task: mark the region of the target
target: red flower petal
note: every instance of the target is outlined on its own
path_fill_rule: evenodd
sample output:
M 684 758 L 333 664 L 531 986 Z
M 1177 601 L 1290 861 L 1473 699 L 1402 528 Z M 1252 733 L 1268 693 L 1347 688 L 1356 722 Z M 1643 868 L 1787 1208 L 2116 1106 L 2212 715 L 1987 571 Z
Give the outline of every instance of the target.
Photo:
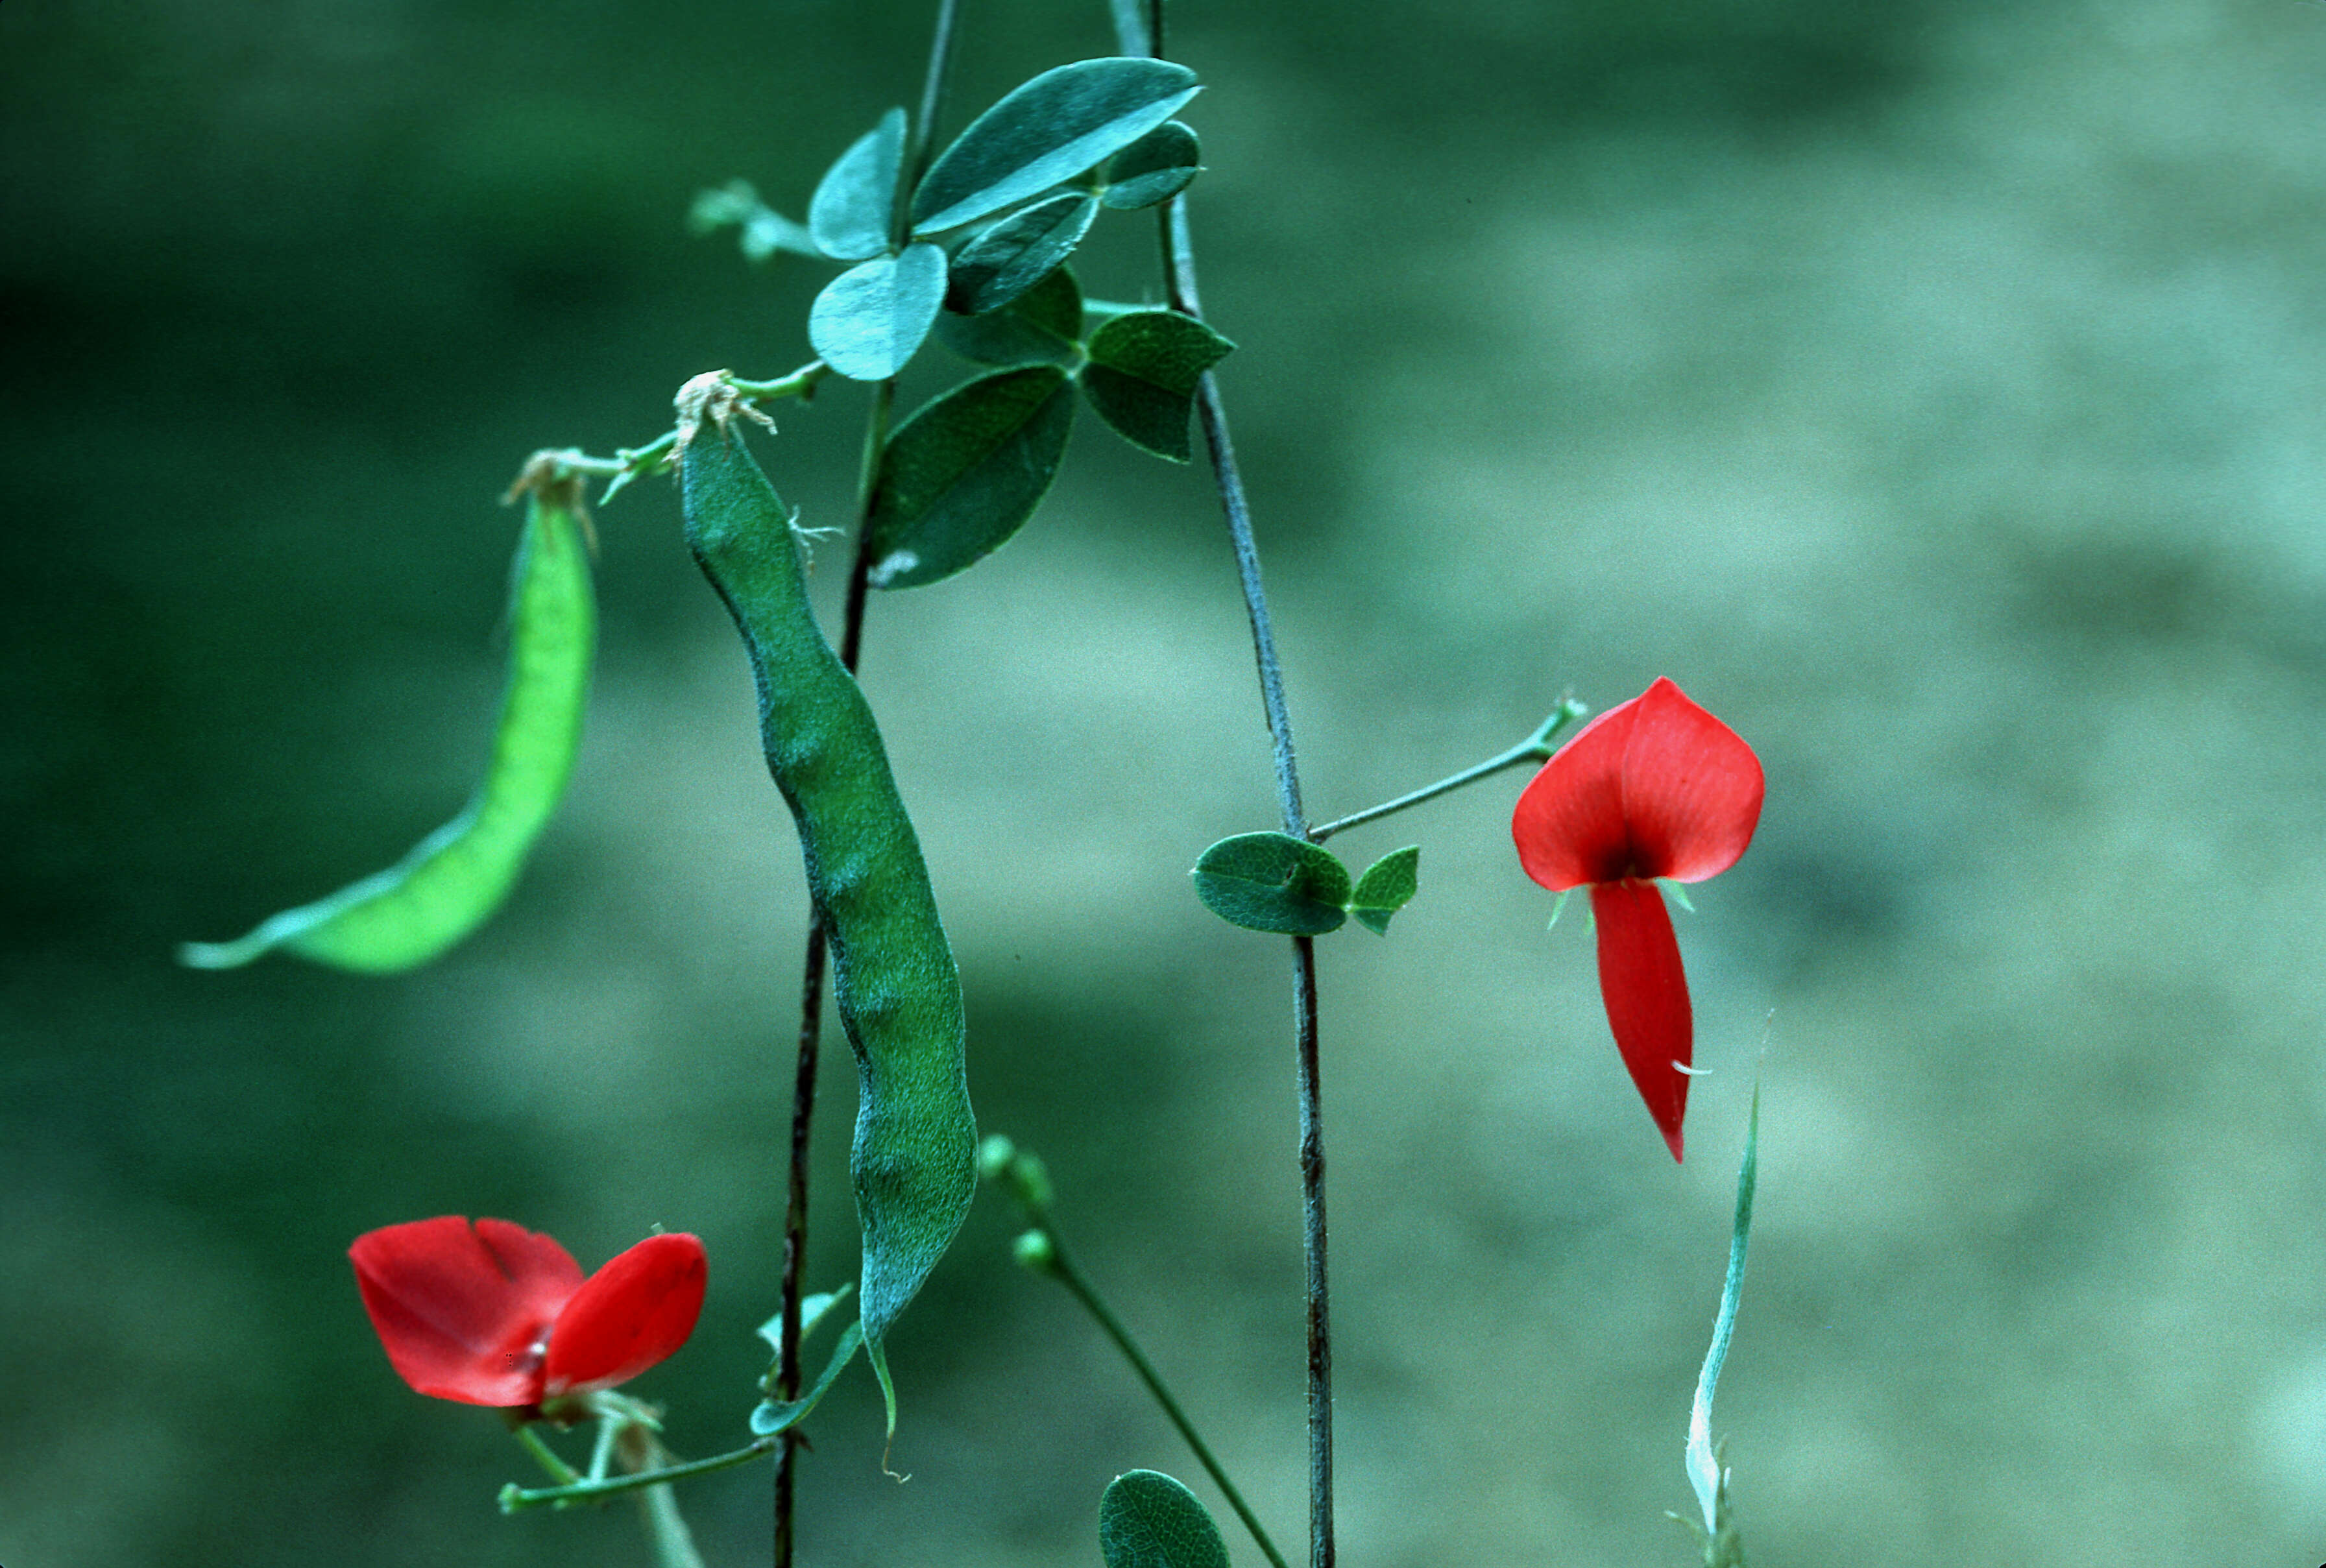
M 615 1257 L 588 1279 L 559 1314 L 549 1337 L 544 1387 L 550 1396 L 609 1387 L 644 1371 L 676 1351 L 691 1334 L 700 1313 L 708 1277 L 704 1249 L 695 1235 L 679 1233 L 653 1236 Z
M 364 1304 L 395 1369 L 417 1393 L 485 1406 L 520 1406 L 537 1403 L 542 1392 L 542 1341 L 557 1314 L 584 1283 L 580 1266 L 554 1239 L 499 1220 L 446 1216 L 378 1229 L 358 1239 L 349 1249 Z
M 1692 1011 L 1673 928 L 1660 889 L 1651 881 L 1626 880 L 1593 885 L 1591 891 L 1603 1001 L 1621 1056 L 1677 1162 L 1682 1155 L 1682 1126 L 1689 1085 L 1685 1068 L 1692 1059 Z
M 1624 808 L 1624 765 L 1642 699 L 1633 699 L 1596 717 L 1545 764 L 1521 794 L 1512 815 L 1512 834 L 1524 871 L 1540 885 L 1556 892 L 1629 875 L 1633 851 Z
M 1669 679 L 1659 678 L 1636 702 L 1622 769 L 1623 815 L 1630 838 L 1634 866 L 1625 874 L 1696 883 L 1729 868 L 1744 852 L 1757 825 L 1764 793 L 1763 771 L 1750 747 L 1721 721 L 1691 700 Z

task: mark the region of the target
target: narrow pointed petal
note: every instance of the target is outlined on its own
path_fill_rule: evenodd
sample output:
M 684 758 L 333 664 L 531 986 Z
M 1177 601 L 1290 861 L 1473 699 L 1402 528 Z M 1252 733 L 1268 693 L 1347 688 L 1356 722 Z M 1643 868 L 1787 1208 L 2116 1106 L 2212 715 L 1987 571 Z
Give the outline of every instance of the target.
M 1689 699 L 1669 679 L 1659 678 L 1634 704 L 1622 765 L 1622 815 L 1627 826 L 1633 862 L 1624 874 L 1696 883 L 1733 866 L 1747 847 L 1757 825 L 1765 790 L 1763 769 L 1751 747 L 1729 728 Z
M 1619 1053 L 1676 1161 L 1682 1156 L 1682 1123 L 1689 1083 L 1685 1069 L 1692 1061 L 1692 1012 L 1675 934 L 1660 890 L 1651 882 L 1626 880 L 1591 886 L 1603 1000 Z
M 642 1372 L 676 1351 L 692 1333 L 702 1305 L 708 1267 L 702 1242 L 693 1234 L 675 1233 L 653 1236 L 613 1258 L 583 1284 L 559 1316 L 550 1334 L 544 1384 L 550 1396 L 609 1387 Z
M 1555 892 L 1628 875 L 1632 849 L 1624 812 L 1624 761 L 1629 747 L 1639 700 L 1635 699 L 1596 716 L 1545 764 L 1522 792 L 1512 814 L 1512 835 L 1524 871 L 1539 884 Z
M 503 1220 L 446 1216 L 383 1228 L 358 1238 L 349 1249 L 365 1307 L 395 1370 L 417 1393 L 483 1406 L 522 1406 L 538 1402 L 542 1387 L 542 1342 L 557 1313 L 584 1282 L 580 1266 L 554 1239 Z

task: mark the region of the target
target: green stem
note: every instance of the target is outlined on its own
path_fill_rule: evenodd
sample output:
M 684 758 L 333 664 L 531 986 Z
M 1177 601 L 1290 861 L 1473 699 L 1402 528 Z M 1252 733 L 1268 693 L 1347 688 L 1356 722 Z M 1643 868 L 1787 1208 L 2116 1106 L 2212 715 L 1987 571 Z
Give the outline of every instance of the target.
M 555 464 L 557 477 L 579 476 L 602 477 L 612 480 L 599 503 L 602 506 L 638 476 L 657 471 L 667 464 L 675 450 L 679 431 L 674 428 L 640 447 L 619 449 L 613 458 L 597 458 L 575 449 L 553 450 L 535 454 L 535 461 L 545 459 Z M 726 382 L 747 404 L 785 397 L 808 398 L 831 370 L 822 360 L 815 360 L 790 374 L 770 380 L 749 380 L 728 376 Z
M 639 1498 L 645 1527 L 661 1568 L 705 1568 L 678 1508 L 675 1494 L 667 1485 L 656 1485 L 646 1489 Z
M 567 1485 L 582 1482 L 582 1475 L 552 1450 L 530 1423 L 515 1426 L 513 1434 L 559 1485 Z
M 1285 1560 L 1139 1344 L 1088 1281 L 1072 1263 L 1048 1223 L 1037 1220 L 1037 1232 L 1046 1245 L 1043 1257 L 1032 1262 L 1061 1283 L 1086 1310 L 1121 1351 L 1245 1526 L 1273 1568 L 1287 1568 Z
M 747 1463 L 774 1451 L 781 1440 L 769 1436 L 727 1453 L 625 1476 L 595 1480 L 582 1480 L 552 1488 L 523 1489 L 512 1483 L 503 1488 L 498 1499 L 503 1513 L 513 1513 L 534 1508 L 592 1499 L 706 1474 Z
M 647 1486 L 639 1495 L 642 1521 L 659 1568 L 704 1568 L 703 1562 L 678 1508 L 675 1492 L 665 1481 Z M 658 1473 L 667 1467 L 668 1453 L 650 1431 L 634 1424 L 619 1427 L 618 1441 L 622 1462 L 638 1473 Z
M 786 376 L 771 380 L 756 381 L 729 376 L 728 382 L 746 402 L 795 396 L 805 398 L 811 396 L 818 384 L 831 374 L 830 368 L 820 358 Z
M 1320 842 L 1342 830 L 1382 818 L 1527 762 L 1547 760 L 1556 749 L 1551 740 L 1565 726 L 1586 713 L 1583 706 L 1569 698 L 1524 742 L 1475 766 L 1399 797 L 1309 830 L 1310 841 Z

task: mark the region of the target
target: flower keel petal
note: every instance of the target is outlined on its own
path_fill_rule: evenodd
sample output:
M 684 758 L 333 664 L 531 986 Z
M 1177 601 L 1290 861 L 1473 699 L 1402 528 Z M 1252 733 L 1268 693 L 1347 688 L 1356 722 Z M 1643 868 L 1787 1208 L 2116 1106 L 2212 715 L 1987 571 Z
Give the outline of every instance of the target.
M 1590 896 L 1597 932 L 1597 954 L 1603 1001 L 1620 1055 L 1677 1162 L 1682 1155 L 1682 1126 L 1689 1085 L 1686 1068 L 1692 1060 L 1692 1012 L 1676 938 L 1661 891 L 1651 881 L 1627 880 L 1593 885 Z

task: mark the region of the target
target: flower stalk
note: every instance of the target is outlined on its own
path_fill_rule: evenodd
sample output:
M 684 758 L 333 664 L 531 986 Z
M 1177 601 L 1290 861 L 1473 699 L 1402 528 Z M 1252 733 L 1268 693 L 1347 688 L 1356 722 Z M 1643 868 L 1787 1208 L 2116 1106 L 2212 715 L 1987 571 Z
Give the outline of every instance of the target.
M 1030 1228 L 1018 1238 L 1014 1250 L 1019 1263 L 1059 1283 L 1078 1302 L 1118 1349 L 1241 1520 L 1273 1568 L 1287 1568 L 1285 1559 L 1140 1344 L 1065 1251 L 1048 1212 L 1052 1192 L 1047 1172 L 1038 1157 L 1015 1147 L 1007 1137 L 989 1137 L 981 1148 L 981 1170 L 990 1179 L 1000 1179 L 1008 1186 Z
M 1554 739 L 1568 725 L 1588 712 L 1581 703 L 1568 698 L 1523 742 L 1477 765 L 1403 795 L 1311 829 L 1308 834 L 1310 841 L 1321 843 L 1338 832 L 1391 815 L 1524 763 L 1547 761 L 1556 749 Z
M 724 1453 L 702 1460 L 671 1464 L 623 1476 L 581 1480 L 564 1485 L 536 1489 L 522 1489 L 510 1482 L 498 1495 L 500 1510 L 507 1515 L 539 1507 L 564 1507 L 714 1472 L 750 1462 L 774 1451 L 782 1440 L 773 1435 Z

